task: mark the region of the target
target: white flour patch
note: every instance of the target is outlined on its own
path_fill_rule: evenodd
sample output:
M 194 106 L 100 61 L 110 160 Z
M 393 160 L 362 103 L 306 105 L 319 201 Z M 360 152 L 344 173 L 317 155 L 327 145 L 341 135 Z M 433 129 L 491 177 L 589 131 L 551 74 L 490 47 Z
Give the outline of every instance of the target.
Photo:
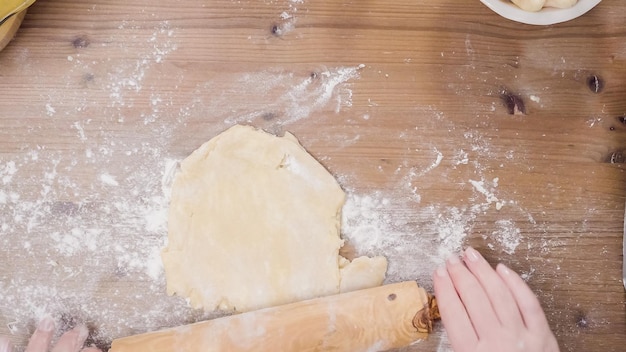
M 288 4 L 288 8 L 280 13 L 279 18 L 283 21 L 275 29 L 275 34 L 279 36 L 283 36 L 291 32 L 296 28 L 298 9 L 298 5 L 304 4 L 304 0 L 298 1 L 291 0 Z
M 48 116 L 52 116 L 56 113 L 56 109 L 49 103 L 48 103 L 45 105 L 46 113 Z
M 101 182 L 107 185 L 112 186 L 118 186 L 119 184 L 114 177 L 106 173 L 102 173 L 99 178 Z
M 167 208 L 169 193 L 161 193 L 170 186 L 166 183 L 170 178 L 172 161 L 150 156 L 150 148 L 137 152 L 137 167 L 129 178 L 131 191 L 121 186 L 109 189 L 107 198 L 113 202 L 102 203 L 93 199 L 88 183 L 79 181 L 81 164 L 66 170 L 59 167 L 54 177 L 33 178 L 34 184 L 12 181 L 11 186 L 21 190 L 40 188 L 40 198 L 24 202 L 19 194 L 10 195 L 3 189 L 4 202 L 0 203 L 0 222 L 3 232 L 21 236 L 21 240 L 7 242 L 4 262 L 7 270 L 0 277 L 0 306 L 4 316 L 12 321 L 11 330 L 15 334 L 28 332 L 29 325 L 46 313 L 58 318 L 69 316 L 77 320 L 96 324 L 97 330 L 93 338 L 108 341 L 141 327 L 146 331 L 179 324 L 206 316 L 187 307 L 184 301 L 165 296 L 165 284 L 160 254 L 166 240 Z M 136 292 L 135 296 L 123 297 L 118 289 L 111 291 L 101 282 L 116 281 L 122 282 L 132 277 L 133 290 L 123 292 Z M 65 165 L 63 158 L 42 157 L 36 164 L 48 174 L 59 165 Z M 18 161 L 16 175 L 23 181 L 22 171 L 34 166 L 28 161 Z M 66 189 L 81 196 L 74 202 L 60 201 Z M 148 300 L 153 309 L 140 308 L 135 300 Z M 112 182 L 109 177 L 104 176 L 108 188 Z M 22 260 L 28 260 L 29 266 L 21 265 Z M 51 227 L 57 231 L 48 232 Z
M 536 270 L 536 269 L 531 267 L 528 271 L 522 272 L 521 271 L 520 276 L 524 281 L 528 282 L 533 276 Z
M 116 71 L 109 73 L 106 87 L 109 92 L 109 96 L 112 107 L 123 107 L 132 104 L 133 97 L 144 88 L 144 81 L 149 71 L 153 68 L 155 64 L 161 64 L 170 53 L 178 49 L 178 45 L 173 39 L 175 32 L 169 21 L 162 21 L 156 26 L 153 33 L 146 43 L 142 43 L 144 53 L 140 54 L 139 59 L 128 64 L 120 65 L 116 66 Z M 136 27 L 130 21 L 124 21 L 117 27 L 122 30 L 131 30 Z M 128 49 L 122 47 L 123 51 Z M 120 115 L 119 119 L 124 119 Z
M 480 158 L 491 158 L 493 154 L 489 141 L 477 132 L 465 132 L 464 136 L 471 142 L 471 150 L 459 149 L 448 159 L 436 147 L 431 150 L 432 162 L 421 167 L 410 167 L 410 158 L 403 160 L 391 173 L 396 178 L 389 191 L 376 191 L 362 194 L 351 192 L 345 183 L 349 183 L 347 176 L 338 178 L 347 190 L 347 198 L 342 214 L 342 234 L 349 244 L 354 247 L 358 255 L 383 255 L 388 258 L 389 264 L 387 282 L 417 279 L 420 284 L 429 285 L 433 271 L 451 256 L 459 255 L 464 248 L 476 224 L 482 222 L 486 216 L 497 214 L 506 206 L 509 217 L 511 212 L 527 217 L 529 224 L 537 225 L 531 214 L 519 206 L 518 202 L 500 191 L 503 181 L 498 177 L 487 178 Z M 445 201 L 426 199 L 419 192 L 421 179 L 427 175 L 442 167 L 448 167 L 454 169 L 458 167 L 471 168 L 477 177 L 455 185 L 462 196 L 455 199 L 453 205 L 446 205 Z M 516 220 L 508 217 L 495 220 L 492 231 L 482 235 L 489 248 L 509 255 L 514 253 L 523 240 L 523 236 Z M 446 182 L 446 173 L 442 171 L 441 182 Z M 380 168 L 379 172 L 388 172 Z
M 601 123 L 603 119 L 600 117 L 591 117 L 586 121 L 588 126 L 591 128 L 595 126 L 600 124 Z
M 498 204 L 502 204 L 492 191 L 485 188 L 486 186 L 484 181 L 481 181 L 469 180 L 469 183 L 473 186 L 475 190 L 484 196 L 487 203 L 487 205 L 491 205 L 492 203 L 496 203 L 496 207 L 499 207 Z M 494 188 L 497 187 L 497 180 L 494 179 L 494 183 L 493 184 Z
M 440 165 L 444 157 L 442 153 L 436 148 L 434 146 L 433 151 L 433 152 L 436 156 L 434 161 L 429 165 L 425 168 L 421 170 L 417 170 L 416 168 L 412 168 L 409 174 L 409 177 L 412 183 L 415 179 L 423 176 L 427 174 L 433 170 Z
M 470 164 L 469 163 L 469 156 L 467 152 L 462 149 L 461 149 L 456 152 L 452 158 L 453 166 L 464 165 Z
M 415 166 L 411 166 L 407 160 L 405 160 L 394 170 L 394 175 L 402 175 L 401 186 L 408 191 L 406 194 L 412 200 L 417 203 L 421 203 L 421 196 L 419 193 L 419 189 L 418 185 L 422 177 L 430 173 L 438 167 L 444 159 L 444 155 L 434 146 L 429 154 L 428 152 L 430 158 L 431 153 L 433 161 L 425 165 Z M 420 153 L 416 149 L 415 153 Z
M 466 215 L 465 211 L 454 207 L 450 207 L 444 212 L 438 213 L 434 221 L 434 225 L 440 245 L 437 248 L 435 260 L 439 266 L 448 258 L 452 256 L 459 255 L 463 248 L 464 241 L 471 226 L 470 222 L 476 218 L 472 214 Z
M 361 65 L 353 67 L 341 67 L 325 69 L 318 73 L 301 78 L 291 73 L 266 71 L 255 73 L 249 73 L 235 80 L 237 85 L 231 88 L 243 96 L 250 97 L 240 108 L 244 111 L 232 116 L 227 117 L 224 121 L 227 125 L 242 123 L 250 123 L 261 118 L 266 118 L 269 111 L 278 116 L 280 125 L 288 125 L 308 117 L 314 113 L 329 108 L 336 113 L 340 112 L 344 106 L 352 106 L 352 92 L 347 82 L 359 78 L 359 71 L 365 67 Z M 258 91 L 264 91 L 273 96 L 271 101 L 264 100 L 263 103 L 254 104 L 254 100 L 266 98 Z M 264 110 L 247 111 L 249 106 L 262 105 Z M 226 111 L 227 114 L 232 115 L 232 111 Z M 216 101 L 212 106 L 220 103 Z
M 485 137 L 477 131 L 472 130 L 470 131 L 466 131 L 463 135 L 465 139 L 471 142 L 471 151 L 476 153 L 482 157 L 496 157 L 496 155 L 492 152 L 490 143 L 489 139 Z M 478 164 L 476 168 L 480 170 L 480 166 Z
M 104 231 L 101 229 L 89 229 L 73 228 L 63 235 L 58 232 L 51 233 L 50 238 L 54 242 L 54 247 L 58 252 L 58 253 L 66 257 L 69 257 L 74 255 L 81 251 L 87 251 L 94 252 L 98 246 L 98 239 Z
M 0 168 L 0 179 L 4 185 L 8 184 L 12 181 L 13 177 L 17 171 L 16 163 L 13 161 L 8 161 L 1 165 Z
M 428 206 L 409 211 L 410 207 L 402 198 L 387 196 L 380 192 L 363 195 L 354 194 L 349 192 L 342 213 L 342 235 L 356 250 L 359 255 L 385 255 L 389 263 L 387 282 L 393 282 L 416 279 L 423 285 L 429 285 L 432 272 L 450 256 L 461 253 L 465 239 L 475 217 L 464 209 L 454 207 Z M 403 209 L 403 214 L 396 213 L 393 209 Z M 424 222 L 419 228 L 415 226 L 415 222 Z M 427 258 L 427 263 L 422 260 L 414 260 L 414 258 Z
M 521 242 L 521 238 L 520 229 L 516 227 L 514 221 L 508 219 L 506 220 L 502 219 L 495 222 L 496 230 L 492 232 L 491 238 L 497 241 L 500 245 L 503 251 L 509 255 L 514 254 L 516 249 Z
M 357 250 L 371 255 L 382 246 L 385 246 L 385 241 L 391 239 L 395 231 L 391 217 L 384 210 L 388 208 L 390 203 L 390 199 L 383 196 L 379 193 L 368 195 L 362 195 L 348 194 L 346 201 L 342 210 L 342 231 L 345 237 L 355 246 Z

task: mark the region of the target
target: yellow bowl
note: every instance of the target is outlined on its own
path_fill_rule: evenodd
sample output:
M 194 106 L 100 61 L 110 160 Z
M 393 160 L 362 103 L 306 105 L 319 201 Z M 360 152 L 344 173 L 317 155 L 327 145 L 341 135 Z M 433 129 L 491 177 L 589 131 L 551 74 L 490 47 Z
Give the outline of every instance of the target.
M 25 9 L 20 12 L 12 16 L 5 21 L 0 27 L 0 51 L 12 40 L 21 24 L 26 14 L 27 10 Z

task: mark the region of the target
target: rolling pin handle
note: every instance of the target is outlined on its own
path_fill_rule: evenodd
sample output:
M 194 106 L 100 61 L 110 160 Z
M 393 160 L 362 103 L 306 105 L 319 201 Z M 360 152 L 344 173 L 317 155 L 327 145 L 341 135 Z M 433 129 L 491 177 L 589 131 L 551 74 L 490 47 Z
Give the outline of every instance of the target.
M 428 294 L 428 301 L 423 308 L 418 311 L 415 315 L 412 322 L 417 331 L 421 333 L 428 333 L 432 332 L 433 328 L 433 322 L 441 318 L 435 296 Z

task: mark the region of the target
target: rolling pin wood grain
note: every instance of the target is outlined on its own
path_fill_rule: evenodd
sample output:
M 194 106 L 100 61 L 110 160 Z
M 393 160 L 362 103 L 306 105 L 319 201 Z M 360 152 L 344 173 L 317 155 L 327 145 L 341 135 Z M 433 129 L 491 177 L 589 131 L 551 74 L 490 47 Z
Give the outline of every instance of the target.
M 207 321 L 145 334 L 118 339 L 113 342 L 110 352 L 119 352 L 220 351 L 375 351 L 405 346 L 415 341 L 426 338 L 436 309 L 430 308 L 429 295 L 413 281 L 400 283 L 315 299 Z

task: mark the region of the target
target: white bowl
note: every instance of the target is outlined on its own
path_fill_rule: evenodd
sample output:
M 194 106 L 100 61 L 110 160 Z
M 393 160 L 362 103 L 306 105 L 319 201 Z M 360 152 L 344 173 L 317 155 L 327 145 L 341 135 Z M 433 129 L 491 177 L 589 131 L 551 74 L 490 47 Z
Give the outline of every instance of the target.
M 508 0 L 479 0 L 484 4 L 498 14 L 508 19 L 519 22 L 534 25 L 548 25 L 568 21 L 576 18 L 584 14 L 601 2 L 601 0 L 579 0 L 573 7 L 565 9 L 553 8 L 544 8 L 538 12 L 532 12 L 524 11 Z

